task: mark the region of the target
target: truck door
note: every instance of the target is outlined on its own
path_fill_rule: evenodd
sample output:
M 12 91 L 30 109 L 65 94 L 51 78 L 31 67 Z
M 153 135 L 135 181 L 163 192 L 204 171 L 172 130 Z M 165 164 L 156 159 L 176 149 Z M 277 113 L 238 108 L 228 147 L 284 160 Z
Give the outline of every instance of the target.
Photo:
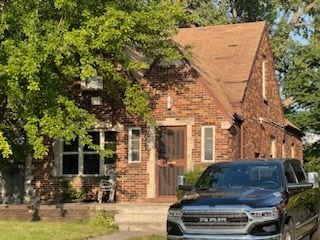
M 301 207 L 303 212 L 303 221 L 297 227 L 301 228 L 301 231 L 303 235 L 307 232 L 311 231 L 313 227 L 317 224 L 317 215 L 318 213 L 316 209 L 316 204 L 318 195 L 316 193 L 317 191 L 313 189 L 307 189 L 309 190 L 302 191 L 298 193 L 297 194 L 297 199 L 298 203 Z M 290 162 L 291 165 L 295 175 L 298 183 L 307 183 L 307 177 L 304 170 L 299 162 Z
M 291 192 L 287 205 L 287 210 L 288 214 L 292 217 L 294 221 L 293 223 L 295 227 L 296 231 L 296 237 L 299 236 L 303 235 L 303 230 L 301 227 L 306 218 L 304 211 L 304 208 L 301 203 L 300 196 L 301 198 L 300 193 L 292 194 Z M 286 163 L 284 167 L 285 167 L 285 173 L 287 184 L 297 184 L 298 181 L 291 165 L 292 164 Z

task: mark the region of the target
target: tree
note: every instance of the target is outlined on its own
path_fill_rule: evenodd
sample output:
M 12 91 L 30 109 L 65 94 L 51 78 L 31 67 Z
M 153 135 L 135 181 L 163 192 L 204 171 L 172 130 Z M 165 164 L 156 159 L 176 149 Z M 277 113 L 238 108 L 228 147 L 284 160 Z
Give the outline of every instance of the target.
M 15 163 L 24 164 L 25 188 L 25 200 L 30 201 L 33 190 L 31 184 L 31 162 L 34 157 L 40 159 L 48 154 L 49 147 L 46 139 L 60 138 L 68 142 L 80 136 L 83 143 L 96 150 L 100 151 L 99 147 L 94 145 L 86 131 L 95 125 L 97 119 L 69 98 L 70 88 L 75 81 L 80 81 L 97 76 L 102 77 L 108 96 L 113 100 L 121 103 L 126 109 L 128 113 L 146 121 L 152 121 L 151 111 L 148 102 L 148 96 L 138 82 L 131 81 L 130 74 L 138 69 L 146 68 L 148 60 L 171 61 L 180 57 L 176 46 L 170 39 L 176 31 L 179 22 L 184 20 L 184 10 L 180 5 L 169 0 L 133 0 L 129 1 L 115 0 L 98 0 L 94 1 L 80 0 L 2 0 L 0 6 L 0 45 L 0 160 L 0 168 L 4 169 Z M 146 62 L 132 58 L 129 53 L 133 51 L 138 51 L 144 55 Z M 111 151 L 104 151 L 103 154 L 107 154 Z
M 78 135 L 82 137 L 87 144 L 92 142 L 85 131 L 96 123 L 95 117 L 79 107 L 76 103 L 68 98 L 68 89 L 73 82 L 96 76 L 103 76 L 104 84 L 114 98 L 123 102 L 129 112 L 147 121 L 151 120 L 151 115 L 147 97 L 139 84 L 130 82 L 127 77 L 130 73 L 138 69 L 147 67 L 145 62 L 132 59 L 127 53 L 129 49 L 141 52 L 148 59 L 161 59 L 167 62 L 180 56 L 171 40 L 171 36 L 175 34 L 177 25 L 183 18 L 184 12 L 180 5 L 169 0 L 124 1 L 120 0 L 99 0 L 93 1 L 75 0 L 3 0 L 1 4 L 0 47 L 0 149 L 3 159 L 20 159 L 28 153 L 37 158 L 43 158 L 48 152 L 48 147 L 45 143 L 45 139 L 57 137 L 70 141 Z M 123 68 L 122 72 L 116 71 L 119 64 Z M 131 99 L 139 99 L 139 104 Z

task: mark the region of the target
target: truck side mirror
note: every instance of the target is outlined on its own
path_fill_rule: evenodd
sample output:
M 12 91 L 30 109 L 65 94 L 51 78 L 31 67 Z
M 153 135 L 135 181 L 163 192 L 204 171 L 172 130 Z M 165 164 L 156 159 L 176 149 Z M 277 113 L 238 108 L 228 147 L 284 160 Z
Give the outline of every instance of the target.
M 178 177 L 178 189 L 180 190 L 187 191 L 191 191 L 193 188 L 193 186 L 189 185 L 185 185 L 186 180 L 184 179 L 186 179 L 185 176 L 181 175 L 179 176 Z
M 185 176 L 183 175 L 179 175 L 178 178 L 178 186 L 182 186 L 185 185 Z
M 308 183 L 312 183 L 313 184 L 313 188 L 319 188 L 319 174 L 316 172 L 307 172 L 307 175 Z

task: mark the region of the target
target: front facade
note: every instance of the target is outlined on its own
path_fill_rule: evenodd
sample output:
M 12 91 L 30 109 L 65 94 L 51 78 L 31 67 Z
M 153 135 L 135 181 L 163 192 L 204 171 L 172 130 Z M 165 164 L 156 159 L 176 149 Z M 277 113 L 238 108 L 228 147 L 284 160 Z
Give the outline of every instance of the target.
M 192 58 L 178 62 L 172 67 L 154 63 L 140 80 L 152 96 L 151 103 L 157 125 L 153 126 L 132 119 L 118 112 L 118 108 L 105 95 L 103 89 L 91 90 L 82 87 L 73 89 L 74 98 L 90 111 L 96 114 L 101 123 L 90 132 L 95 143 L 114 150 L 114 155 L 107 159 L 81 145 L 81 141 L 77 139 L 68 145 L 58 140 L 50 142 L 53 147 L 48 157 L 44 160 L 33 160 L 32 183 L 41 202 L 58 202 L 71 189 L 84 192 L 88 197 L 94 199 L 99 189 L 100 180 L 106 178 L 106 169 L 115 172 L 117 185 L 116 192 L 116 202 L 137 201 L 174 201 L 178 175 L 197 166 L 204 167 L 215 162 L 237 159 L 293 157 L 302 160 L 301 132 L 295 126 L 285 119 L 276 78 L 274 74 L 274 66 L 265 22 L 253 23 L 201 28 L 182 29 L 174 39 L 182 47 L 191 46 Z

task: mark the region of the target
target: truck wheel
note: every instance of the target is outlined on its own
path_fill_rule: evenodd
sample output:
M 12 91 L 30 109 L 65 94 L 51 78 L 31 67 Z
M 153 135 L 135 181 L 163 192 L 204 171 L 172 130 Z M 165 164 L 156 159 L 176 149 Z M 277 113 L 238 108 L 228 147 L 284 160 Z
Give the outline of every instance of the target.
M 284 225 L 284 227 L 282 237 L 283 240 L 294 240 L 294 233 L 293 229 L 292 224 L 290 221 L 289 223 Z

